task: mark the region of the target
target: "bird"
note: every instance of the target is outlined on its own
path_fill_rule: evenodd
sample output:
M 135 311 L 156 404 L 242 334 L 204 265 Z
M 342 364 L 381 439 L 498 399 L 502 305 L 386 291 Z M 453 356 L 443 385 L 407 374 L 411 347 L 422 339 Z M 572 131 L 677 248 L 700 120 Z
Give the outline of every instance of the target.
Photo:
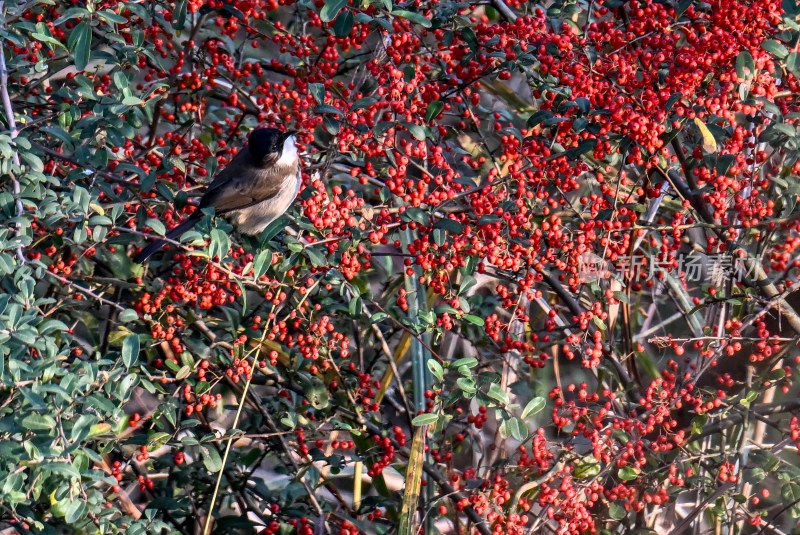
M 214 207 L 216 214 L 227 214 L 242 234 L 257 235 L 289 208 L 298 194 L 301 184 L 300 162 L 295 137 L 296 132 L 291 130 L 285 132 L 275 128 L 256 128 L 249 134 L 247 145 L 240 150 L 228 165 L 218 173 L 201 198 L 197 209 L 183 222 L 166 233 L 165 238 L 153 242 L 136 255 L 134 262 L 142 264 L 170 240 L 175 240 L 201 220 L 204 208 Z

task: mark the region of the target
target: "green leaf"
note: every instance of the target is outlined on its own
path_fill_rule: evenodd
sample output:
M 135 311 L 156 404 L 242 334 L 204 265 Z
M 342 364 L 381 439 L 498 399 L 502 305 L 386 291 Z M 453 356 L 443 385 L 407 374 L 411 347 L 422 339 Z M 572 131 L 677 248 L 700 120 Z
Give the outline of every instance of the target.
M 552 118 L 553 114 L 547 110 L 538 110 L 530 115 L 526 123 L 528 127 L 532 128 L 536 126 L 546 120 Z
M 426 364 L 428 369 L 435 378 L 440 382 L 443 380 L 444 371 L 440 363 L 434 358 L 428 359 Z
M 60 48 L 67 49 L 60 41 L 49 35 L 37 32 L 33 32 L 29 35 L 34 39 Z
M 419 125 L 411 123 L 403 123 L 403 124 L 412 136 L 420 141 L 424 141 L 426 138 L 426 129 Z
M 192 370 L 190 366 L 186 365 L 183 365 L 178 371 L 175 376 L 176 380 L 182 380 L 186 378 L 190 375 Z
M 429 103 L 427 107 L 426 114 L 426 121 L 429 122 L 439 116 L 442 111 L 444 107 L 444 103 L 440 100 L 436 100 Z
M 788 49 L 781 43 L 777 41 L 773 40 L 766 40 L 761 43 L 762 48 L 769 52 L 778 58 L 781 59 L 785 58 L 789 53 Z
M 339 12 L 348 5 L 348 0 L 326 0 L 320 12 L 320 17 L 323 22 L 329 22 L 335 19 Z
M 391 12 L 393 8 L 392 0 L 365 0 L 366 5 L 375 5 L 379 4 L 379 7 L 383 7 L 386 12 Z
M 800 486 L 796 483 L 792 482 L 788 482 L 782 486 L 781 491 L 781 496 L 785 503 L 793 503 L 800 502 Z
M 473 379 L 465 377 L 460 377 L 456 382 L 457 387 L 464 393 L 468 395 L 474 394 L 478 390 Z
M 372 314 L 370 318 L 370 323 L 374 324 L 384 320 L 384 319 L 388 318 L 388 314 L 384 312 L 377 312 L 373 314 Z
M 254 259 L 253 264 L 253 277 L 255 280 L 259 280 L 261 276 L 265 274 L 271 264 L 272 258 L 272 252 L 266 249 L 259 252 Z
M 320 105 L 315 108 L 315 112 L 321 114 L 332 114 L 340 116 L 343 116 L 344 114 L 342 111 L 335 107 L 330 105 Z
M 356 100 L 351 107 L 351 111 L 361 109 L 365 109 L 370 107 L 379 101 L 374 97 L 363 97 Z
M 87 22 L 83 21 L 76 25 L 73 29 L 68 38 L 68 48 L 74 59 L 77 70 L 82 71 L 85 69 L 89 62 L 92 40 L 91 26 Z
M 164 236 L 166 232 L 166 228 L 164 224 L 160 220 L 153 218 L 148 218 L 144 224 L 149 227 L 157 234 L 161 236 Z
M 121 355 L 123 363 L 127 369 L 129 368 L 137 361 L 140 350 L 140 344 L 138 335 L 132 334 L 125 338 L 122 345 Z
M 351 299 L 348 305 L 348 312 L 351 317 L 358 318 L 362 316 L 363 306 L 363 299 L 359 296 L 354 297 L 356 298 Z
M 479 326 L 484 326 L 485 324 L 485 320 L 477 316 L 469 314 L 464 314 L 463 318 L 466 322 Z
M 683 98 L 683 94 L 679 92 L 676 92 L 671 95 L 667 101 L 665 105 L 665 111 L 669 112 L 669 111 L 674 105 L 676 103 L 682 98 Z
M 439 219 L 434 225 L 434 229 L 441 229 L 446 231 L 452 235 L 457 235 L 462 233 L 464 229 L 463 225 L 460 223 L 451 219 Z
M 742 406 L 749 407 L 753 402 L 757 400 L 759 393 L 754 390 L 749 390 L 746 394 L 744 398 L 739 401 Z
M 200 450 L 204 466 L 210 473 L 218 473 L 223 468 L 220 455 L 216 448 L 213 447 L 201 446 Z
M 786 377 L 786 373 L 784 369 L 778 368 L 769 372 L 763 381 L 767 381 L 771 382 L 774 381 L 778 381 Z
M 478 360 L 474 357 L 466 357 L 455 360 L 451 365 L 454 368 L 459 368 L 463 366 L 471 369 L 475 367 L 479 364 Z
M 755 63 L 752 56 L 749 51 L 745 50 L 738 55 L 736 59 L 736 72 L 739 79 L 744 80 L 752 78 L 755 73 Z
M 85 517 L 88 509 L 87 502 L 80 500 L 73 500 L 66 506 L 64 518 L 67 524 L 73 524 Z
M 617 474 L 619 478 L 625 481 L 630 481 L 636 479 L 639 475 L 639 471 L 630 466 L 626 466 L 619 469 Z
M 465 27 L 461 29 L 461 35 L 464 40 L 467 44 L 472 52 L 477 53 L 479 52 L 479 42 L 477 36 L 474 31 L 470 27 Z
M 187 15 L 187 0 L 179 0 L 176 4 L 173 14 L 173 27 L 177 30 L 182 30 L 185 26 Z
M 304 252 L 311 262 L 314 267 L 319 267 L 327 265 L 327 259 L 325 255 L 316 248 L 312 247 L 307 247 L 309 248 L 304 249 Z
M 413 426 L 424 426 L 432 424 L 439 420 L 439 415 L 432 413 L 424 413 L 415 417 L 411 422 Z
M 43 464 L 42 469 L 53 473 L 63 475 L 72 478 L 80 478 L 81 474 L 77 467 L 72 464 L 64 462 L 50 462 L 52 463 Z M 53 419 L 53 426 L 57 425 Z
M 431 21 L 422 15 L 418 13 L 405 10 L 395 10 L 391 12 L 393 15 L 407 19 L 426 28 L 430 28 L 432 25 Z
M 55 431 L 57 424 L 54 418 L 49 415 L 32 413 L 23 418 L 22 423 L 23 427 L 29 430 Z
M 309 92 L 316 101 L 318 105 L 323 105 L 325 98 L 325 88 L 323 84 L 319 83 L 309 83 L 308 88 Z
M 96 13 L 99 17 L 107 22 L 114 24 L 125 24 L 128 20 L 128 19 L 109 10 L 101 10 Z
M 354 17 L 352 11 L 345 11 L 337 17 L 334 23 L 334 33 L 337 37 L 342 38 L 349 36 L 353 28 L 354 22 Z
M 124 105 L 129 106 L 140 106 L 145 104 L 145 102 L 139 98 L 134 96 L 128 96 L 124 97 L 121 103 Z
M 216 257 L 221 260 L 225 258 L 230 248 L 230 238 L 226 233 L 219 229 L 216 228 L 211 231 L 211 242 L 209 250 L 209 254 L 212 259 Z
M 785 61 L 786 68 L 791 72 L 797 77 L 800 78 L 800 55 L 796 52 L 791 52 L 787 57 Z
M 504 422 L 507 435 L 518 441 L 522 441 L 526 439 L 528 435 L 528 430 L 523 421 L 516 417 L 512 417 Z
M 428 226 L 430 222 L 430 217 L 428 213 L 423 210 L 419 208 L 414 207 L 410 207 L 405 210 L 402 216 L 404 220 L 413 221 L 421 225 Z
M 137 312 L 131 308 L 127 308 L 119 313 L 119 320 L 123 323 L 127 323 L 131 321 L 135 321 L 139 318 L 139 314 L 135 313 Z
M 521 416 L 523 420 L 529 417 L 537 414 L 543 410 L 546 406 L 546 402 L 545 398 L 541 397 L 535 397 L 530 400 L 523 410 Z
M 623 519 L 627 516 L 627 512 L 625 508 L 615 502 L 611 502 L 609 506 L 609 516 L 613 519 L 618 521 Z
M 341 124 L 338 120 L 326 115 L 323 119 L 323 124 L 325 128 L 328 133 L 334 136 L 338 134 L 341 128 Z
M 72 7 L 65 10 L 60 17 L 59 17 L 53 22 L 54 26 L 61 26 L 65 22 L 72 19 L 77 18 L 81 18 L 90 13 L 87 9 L 80 7 Z
M 576 479 L 584 479 L 594 477 L 600 473 L 601 467 L 600 463 L 593 457 L 588 456 L 578 462 L 578 463 L 574 470 L 574 475 Z
M 498 402 L 502 405 L 507 405 L 510 403 L 510 399 L 508 393 L 499 386 L 501 385 L 494 383 L 489 386 L 488 396 Z
M 147 446 L 150 451 L 154 451 L 168 443 L 171 437 L 170 433 L 163 432 L 155 433 L 148 438 Z

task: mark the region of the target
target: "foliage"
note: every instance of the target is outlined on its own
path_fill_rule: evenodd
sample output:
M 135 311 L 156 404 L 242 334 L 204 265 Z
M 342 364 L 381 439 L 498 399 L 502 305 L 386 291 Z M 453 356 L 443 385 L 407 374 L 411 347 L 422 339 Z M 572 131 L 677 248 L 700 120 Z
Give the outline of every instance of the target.
M 208 526 L 218 533 L 385 533 L 415 523 L 431 532 L 574 533 L 684 532 L 695 527 L 749 533 L 766 524 L 788 532 L 800 514 L 796 459 L 800 433 L 795 341 L 800 330 L 793 287 L 798 261 L 799 6 L 792 0 L 522 2 L 287 0 L 67 1 L 0 2 L 4 62 L 0 257 L 0 526 L 40 533 L 193 533 Z M 257 124 L 296 129 L 303 149 L 304 188 L 290 213 L 254 239 L 240 236 L 225 218 L 211 215 L 144 267 L 129 260 L 137 250 L 190 215 L 197 190 L 229 161 Z

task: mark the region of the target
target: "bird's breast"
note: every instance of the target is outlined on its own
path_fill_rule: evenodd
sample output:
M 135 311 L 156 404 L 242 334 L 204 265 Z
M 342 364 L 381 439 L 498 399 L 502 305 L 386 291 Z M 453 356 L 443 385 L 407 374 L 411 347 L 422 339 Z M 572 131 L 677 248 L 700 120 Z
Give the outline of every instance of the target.
M 289 174 L 284 181 L 280 191 L 277 195 L 244 209 L 236 211 L 233 215 L 238 228 L 242 233 L 252 235 L 260 233 L 272 222 L 286 212 L 296 198 L 301 185 L 301 175 L 298 170 L 295 174 Z

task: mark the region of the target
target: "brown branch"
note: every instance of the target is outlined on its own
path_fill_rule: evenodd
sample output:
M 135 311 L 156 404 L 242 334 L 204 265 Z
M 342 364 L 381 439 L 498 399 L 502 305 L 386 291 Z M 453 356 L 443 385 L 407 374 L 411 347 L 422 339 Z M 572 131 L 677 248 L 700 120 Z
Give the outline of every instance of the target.
M 119 304 L 105 298 L 91 290 L 78 285 L 66 278 L 47 270 L 45 273 L 62 283 L 77 291 L 85 294 L 102 303 L 113 307 L 120 311 L 124 311 L 126 309 Z

